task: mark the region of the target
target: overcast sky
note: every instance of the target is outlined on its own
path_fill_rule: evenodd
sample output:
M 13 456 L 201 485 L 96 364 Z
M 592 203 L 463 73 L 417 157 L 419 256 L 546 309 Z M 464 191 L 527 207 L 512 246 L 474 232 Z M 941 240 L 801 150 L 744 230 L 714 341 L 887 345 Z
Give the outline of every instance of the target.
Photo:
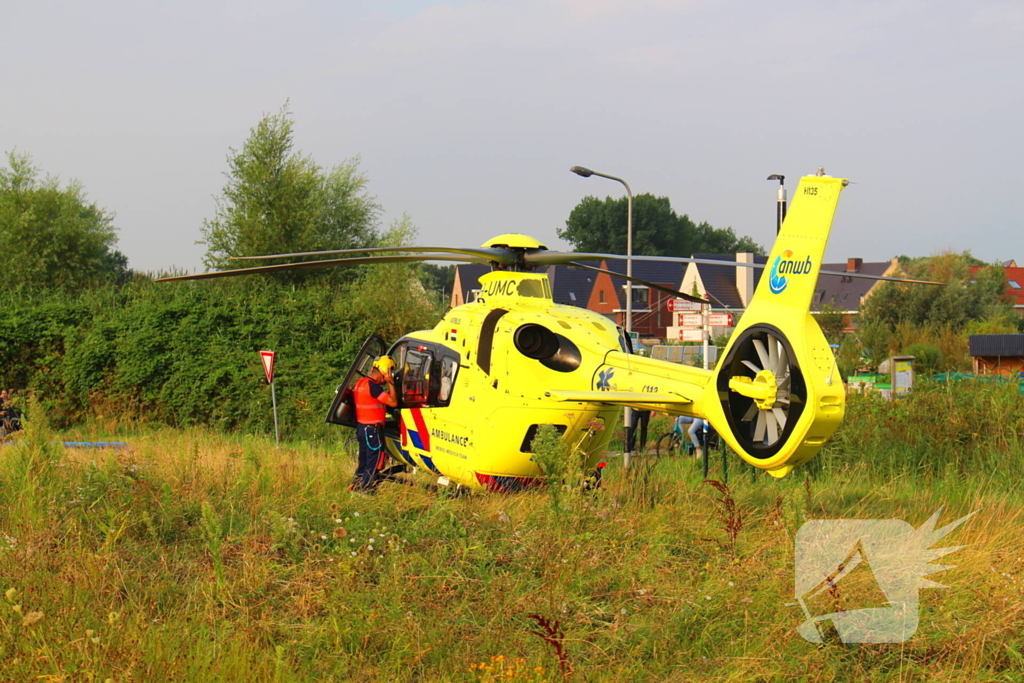
M 135 270 L 202 269 L 201 222 L 213 216 L 230 147 L 240 148 L 258 120 L 290 100 L 298 148 L 327 168 L 357 155 L 389 222 L 407 212 L 420 230 L 421 245 L 476 246 L 498 233 L 523 232 L 564 249 L 555 232 L 584 195 L 622 196 L 620 184 L 594 177 L 585 180 L 567 171 L 577 164 L 623 178 L 639 193 L 669 196 L 676 211 L 770 245 L 775 229 L 776 186 L 767 175 L 785 173 L 791 197 L 798 178 L 824 166 L 827 173 L 856 181 L 842 195 L 826 259 L 877 259 L 967 250 L 988 261 L 1024 257 L 1024 2 L 1013 0 L 770 3 L 752 0 L 361 0 L 256 1 L 0 0 L 0 151 L 27 153 L 44 172 L 83 183 L 90 199 L 115 214 L 122 249 Z

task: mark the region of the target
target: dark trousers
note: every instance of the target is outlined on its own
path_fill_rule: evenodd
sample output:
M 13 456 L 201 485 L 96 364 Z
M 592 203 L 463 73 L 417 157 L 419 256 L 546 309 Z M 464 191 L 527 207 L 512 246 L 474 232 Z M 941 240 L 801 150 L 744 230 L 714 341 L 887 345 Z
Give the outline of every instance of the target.
M 358 489 L 371 489 L 376 483 L 377 473 L 382 467 L 385 456 L 383 448 L 382 428 L 377 425 L 367 425 L 359 424 L 357 428 L 357 437 L 359 446 L 358 453 L 358 464 L 356 469 L 354 486 Z
M 634 448 L 637 435 L 637 429 L 639 426 L 639 433 L 640 453 L 644 452 L 647 440 L 648 426 L 652 412 L 648 410 L 637 410 L 635 409 L 631 411 L 632 415 L 630 428 L 627 435 L 627 452 L 634 452 Z

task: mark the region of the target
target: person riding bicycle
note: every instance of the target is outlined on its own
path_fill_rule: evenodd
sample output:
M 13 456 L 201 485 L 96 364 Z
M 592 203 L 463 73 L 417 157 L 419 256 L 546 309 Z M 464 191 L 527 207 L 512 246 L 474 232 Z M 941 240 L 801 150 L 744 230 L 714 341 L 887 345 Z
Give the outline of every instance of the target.
M 688 416 L 679 416 L 675 422 L 674 429 L 679 436 L 681 441 L 685 441 L 684 432 L 688 435 L 689 440 L 693 447 L 695 457 L 699 458 L 703 456 L 703 444 L 701 438 L 704 432 L 706 424 L 705 420 Z M 688 424 L 690 425 L 687 431 L 683 426 Z

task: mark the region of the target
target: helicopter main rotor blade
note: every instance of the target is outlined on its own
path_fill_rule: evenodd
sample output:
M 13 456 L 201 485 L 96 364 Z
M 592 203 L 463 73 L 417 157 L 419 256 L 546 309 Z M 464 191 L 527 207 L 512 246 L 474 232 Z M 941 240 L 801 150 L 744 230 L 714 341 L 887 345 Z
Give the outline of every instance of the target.
M 346 249 L 264 255 L 231 257 L 232 260 L 261 260 L 342 254 L 353 254 L 414 253 L 422 253 L 427 252 L 478 256 L 505 265 L 513 265 L 516 261 L 515 255 L 507 249 L 487 248 L 462 248 L 405 246 L 407 247 L 378 247 L 358 249 Z
M 419 255 L 388 255 L 311 261 L 217 271 L 206 273 L 158 278 L 155 282 L 163 282 L 208 279 L 288 270 L 309 269 L 337 266 L 358 265 L 381 263 L 397 263 L 427 261 L 446 261 L 471 262 L 487 264 L 489 260 L 481 256 L 458 255 L 448 254 L 421 254 Z
M 617 272 L 593 266 L 589 266 L 578 262 L 571 261 L 566 264 L 577 267 L 589 270 L 600 272 L 648 287 L 676 297 L 702 304 L 710 304 L 710 301 L 693 296 L 668 287 L 637 278 L 627 276 Z
M 630 256 L 615 254 L 572 252 L 539 251 L 524 254 L 524 261 L 538 265 L 551 265 L 580 261 L 623 260 L 687 263 L 732 266 L 763 269 L 770 266 L 766 264 L 686 257 L 636 255 Z M 820 270 L 818 274 L 864 279 L 899 282 L 913 284 L 946 285 L 941 282 L 841 271 Z

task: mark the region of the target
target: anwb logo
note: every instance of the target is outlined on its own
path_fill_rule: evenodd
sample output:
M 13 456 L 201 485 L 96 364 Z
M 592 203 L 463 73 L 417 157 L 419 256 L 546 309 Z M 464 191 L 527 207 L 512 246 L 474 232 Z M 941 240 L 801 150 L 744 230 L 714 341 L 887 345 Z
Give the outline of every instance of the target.
M 775 260 L 770 270 L 769 279 L 770 292 L 778 294 L 785 290 L 788 284 L 787 274 L 807 274 L 811 272 L 813 265 L 809 257 L 804 261 L 792 260 L 793 252 L 790 250 L 784 250 Z
M 918 626 L 919 589 L 923 588 L 946 587 L 923 577 L 951 567 L 930 562 L 966 546 L 931 548 L 941 539 L 978 511 L 973 512 L 937 530 L 935 526 L 942 508 L 917 529 L 902 520 L 813 520 L 801 525 L 795 540 L 795 602 L 786 606 L 799 605 L 807 619 L 797 628 L 803 639 L 820 644 L 832 633 L 845 643 L 901 643 L 913 636 Z

